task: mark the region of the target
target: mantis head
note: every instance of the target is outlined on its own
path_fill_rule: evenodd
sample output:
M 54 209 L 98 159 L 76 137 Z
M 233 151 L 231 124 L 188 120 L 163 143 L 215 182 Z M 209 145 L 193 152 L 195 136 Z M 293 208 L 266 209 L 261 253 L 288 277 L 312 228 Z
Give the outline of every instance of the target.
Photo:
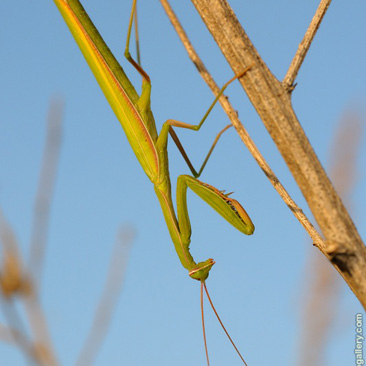
M 210 258 L 203 262 L 200 262 L 192 268 L 189 272 L 189 276 L 194 279 L 201 281 L 205 281 L 208 278 L 209 272 L 214 264 L 216 264 L 214 260 Z

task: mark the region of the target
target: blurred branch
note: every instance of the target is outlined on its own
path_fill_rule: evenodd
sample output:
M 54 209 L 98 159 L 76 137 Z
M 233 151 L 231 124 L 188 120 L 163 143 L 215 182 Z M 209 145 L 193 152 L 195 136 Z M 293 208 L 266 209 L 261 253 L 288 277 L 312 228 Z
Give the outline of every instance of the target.
M 32 360 L 40 365 L 49 366 L 58 365 L 54 358 L 46 323 L 41 306 L 36 297 L 33 290 L 31 279 L 24 270 L 18 250 L 18 244 L 11 226 L 8 224 L 0 211 L 0 237 L 3 250 L 3 261 L 0 279 L 2 309 L 7 321 L 14 340 L 19 347 L 27 357 L 28 361 Z M 15 299 L 23 302 L 28 316 L 27 318 L 34 337 L 33 340 L 27 338 L 25 328 L 16 308 Z
M 5 219 L 0 210 L 0 240 L 2 248 L 2 257 L 3 261 L 0 274 L 0 286 L 1 292 L 0 296 L 1 308 L 6 320 L 8 324 L 7 331 L 7 335 L 18 347 L 23 354 L 26 360 L 29 365 L 34 365 L 35 357 L 32 346 L 26 334 L 26 329 L 13 301 L 13 297 L 23 293 L 24 274 L 22 272 L 22 267 L 18 249 L 18 244 L 14 233 L 11 227 Z
M 76 364 L 82 366 L 92 365 L 107 333 L 121 289 L 127 264 L 128 253 L 134 239 L 135 233 L 132 229 L 127 227 L 119 230 L 114 250 L 111 259 L 109 270 L 104 289 L 102 293 L 100 301 L 96 311 L 93 323 L 85 342 Z
M 303 194 L 326 240 L 324 244 L 317 246 L 338 271 L 366 309 L 366 248 L 352 220 L 317 157 L 298 120 L 292 107 L 289 90 L 285 88 L 283 83 L 279 82 L 267 67 L 237 19 L 231 8 L 225 0 L 191 0 L 234 72 L 238 74 L 249 66 L 255 65 L 239 80 L 283 157 Z
M 337 276 L 332 267 L 320 253 L 312 250 L 306 264 L 306 268 L 305 279 L 307 283 L 307 296 L 302 295 L 301 300 L 305 302 L 302 308 L 303 312 L 301 321 L 299 341 L 299 351 L 297 354 L 297 361 L 299 366 L 319 366 L 327 364 L 325 354 L 327 349 L 326 343 L 331 334 L 330 331 L 336 316 L 339 299 L 341 279 Z
M 302 334 L 300 344 L 299 361 L 299 365 L 304 366 L 308 365 L 319 366 L 326 364 L 325 351 L 327 349 L 326 344 L 331 332 L 330 328 L 336 319 L 337 307 L 340 297 L 340 279 L 335 274 L 330 265 L 316 252 L 311 251 L 310 264 L 306 266 L 307 269 L 306 278 L 309 283 L 309 288 L 310 294 L 304 308 L 304 317 L 301 328 Z M 355 114 L 351 112 L 345 115 L 341 120 L 338 130 L 333 142 L 330 155 L 330 166 L 331 176 L 338 191 L 349 208 L 351 205 L 351 194 L 356 183 L 356 177 L 358 176 L 357 161 L 361 148 L 362 126 L 360 118 Z
M 29 284 L 23 272 L 22 265 L 18 249 L 18 244 L 14 233 L 11 227 L 4 217 L 0 209 L 0 240 L 3 251 L 2 249 L 2 266 L 0 276 L 0 283 L 1 291 L 5 299 L 10 298 L 16 294 L 21 293 L 25 290 L 29 291 Z
M 0 282 L 2 297 L 3 311 L 9 324 L 9 328 L 15 341 L 32 362 L 42 366 L 54 366 L 58 364 L 53 351 L 47 325 L 38 295 L 38 282 L 41 272 L 47 235 L 49 216 L 49 209 L 55 177 L 60 145 L 62 105 L 58 102 L 53 102 L 50 107 L 47 125 L 48 127 L 44 158 L 35 206 L 33 232 L 28 270 L 23 264 L 20 256 L 18 244 L 12 229 L 0 212 L 0 237 L 3 249 L 3 261 L 0 278 Z M 27 318 L 33 337 L 27 341 L 25 334 L 25 327 L 21 318 L 18 314 L 14 300 L 19 300 L 25 307 Z
M 35 202 L 35 206 L 33 220 L 32 234 L 28 267 L 29 275 L 31 279 L 33 287 L 33 291 L 28 296 L 24 298 L 24 304 L 32 331 L 34 338 L 34 347 L 38 358 L 43 365 L 49 366 L 58 364 L 55 357 L 47 324 L 39 299 L 39 288 L 41 280 L 47 237 L 49 222 L 49 216 L 52 197 L 58 165 L 61 144 L 63 113 L 63 102 L 54 98 L 50 103 L 47 119 L 47 132 L 43 159 Z
M 13 343 L 14 341 L 14 339 L 18 339 L 25 336 L 18 332 L 18 330 L 11 328 L 2 324 L 0 324 L 0 341 L 9 343 Z M 15 342 L 18 343 L 18 341 Z
M 50 105 L 47 120 L 47 133 L 42 165 L 40 175 L 37 194 L 36 195 L 34 210 L 31 242 L 28 268 L 33 280 L 33 284 L 37 292 L 40 284 L 42 273 L 47 237 L 49 222 L 50 209 L 57 171 L 60 152 L 62 133 L 63 102 L 59 100 L 55 99 L 50 102 Z
M 19 315 L 15 305 L 10 297 L 0 296 L 1 308 L 6 320 L 8 324 L 7 330 L 7 334 L 14 343 L 22 353 L 28 365 L 33 366 L 37 365 L 37 358 L 33 348 L 31 340 L 27 337 L 25 326 L 22 319 Z
M 26 312 L 27 312 L 27 316 L 33 336 L 33 345 L 34 351 L 41 365 L 48 366 L 54 366 L 58 365 L 58 363 L 52 346 L 51 339 L 48 329 L 47 322 L 44 313 L 37 297 L 33 293 L 23 299 Z
M 360 116 L 356 113 L 348 110 L 341 120 L 330 153 L 330 174 L 333 179 L 338 192 L 346 203 L 347 207 L 351 207 L 351 195 L 356 184 L 359 173 L 357 166 L 357 159 L 360 155 L 360 151 L 362 143 L 362 138 L 364 130 Z
M 319 234 L 298 205 L 294 201 L 283 186 L 262 155 L 238 117 L 238 115 L 226 96 L 222 95 L 219 100 L 220 103 L 233 125 L 236 129 L 240 137 L 262 170 L 278 193 L 308 233 L 316 245 L 324 245 L 323 240 Z M 168 16 L 173 26 L 193 63 L 202 77 L 216 97 L 220 89 L 217 85 L 195 50 L 188 38 L 188 37 L 172 9 L 167 0 L 160 0 L 162 5 Z

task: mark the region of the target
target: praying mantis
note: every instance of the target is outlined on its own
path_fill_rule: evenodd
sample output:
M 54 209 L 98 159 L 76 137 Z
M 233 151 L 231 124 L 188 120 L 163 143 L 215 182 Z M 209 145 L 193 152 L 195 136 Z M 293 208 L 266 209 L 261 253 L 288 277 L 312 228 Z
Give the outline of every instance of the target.
M 164 123 L 158 136 L 153 115 L 150 106 L 151 83 L 148 75 L 144 70 L 130 55 L 129 46 L 131 31 L 137 0 L 133 0 L 128 29 L 125 56 L 142 77 L 142 92 L 138 94 L 122 68 L 109 49 L 78 0 L 54 0 L 106 97 L 123 128 L 134 152 L 145 173 L 153 184 L 155 192 L 160 203 L 164 218 L 176 251 L 182 265 L 187 270 L 190 277 L 201 282 L 201 308 L 203 287 L 212 305 L 205 283 L 211 269 L 215 262 L 212 258 L 196 263 L 190 252 L 191 223 L 188 214 L 186 193 L 189 188 L 208 204 L 233 226 L 246 235 L 251 235 L 254 230 L 254 226 L 249 216 L 239 202 L 212 186 L 202 182 L 197 179 L 201 173 L 216 143 L 217 139 L 208 154 L 201 168 L 198 172 L 192 166 L 173 128 L 177 127 L 198 131 L 201 127 L 220 96 L 229 83 L 243 75 L 249 68 L 226 83 L 199 124 L 193 125 L 171 119 Z M 176 192 L 177 216 L 173 204 L 169 171 L 167 146 L 169 133 L 182 153 L 193 175 L 182 175 L 178 177 Z M 209 364 L 205 335 L 204 330 L 204 336 L 207 360 Z

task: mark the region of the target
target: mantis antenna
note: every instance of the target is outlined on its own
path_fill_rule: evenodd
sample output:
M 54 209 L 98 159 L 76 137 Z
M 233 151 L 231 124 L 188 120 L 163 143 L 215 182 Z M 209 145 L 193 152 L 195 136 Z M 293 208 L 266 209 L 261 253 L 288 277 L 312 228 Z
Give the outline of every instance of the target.
M 202 319 L 203 333 L 205 349 L 206 352 L 207 364 L 209 366 L 209 361 L 207 345 L 206 338 L 205 330 L 204 317 L 203 296 L 203 289 L 204 289 L 210 304 L 210 305 L 214 312 L 221 326 L 229 340 L 244 364 L 245 365 L 247 366 L 247 364 L 231 337 L 226 329 L 217 312 L 214 306 L 208 291 L 206 285 L 205 281 L 201 281 L 201 290 L 200 294 L 201 298 L 201 307 Z

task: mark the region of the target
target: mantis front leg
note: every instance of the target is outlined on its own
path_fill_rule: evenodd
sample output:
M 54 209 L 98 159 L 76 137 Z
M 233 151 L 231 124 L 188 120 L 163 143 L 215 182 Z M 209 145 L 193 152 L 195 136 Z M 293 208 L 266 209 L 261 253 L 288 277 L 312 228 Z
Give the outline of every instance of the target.
M 159 199 L 170 234 L 179 258 L 183 266 L 188 270 L 190 277 L 197 280 L 204 281 L 207 279 L 210 270 L 215 262 L 211 259 L 196 264 L 190 252 L 191 225 L 188 212 L 187 201 L 187 189 L 188 187 L 207 203 L 227 221 L 240 231 L 247 235 L 251 235 L 254 231 L 254 226 L 249 216 L 239 202 L 220 191 L 214 187 L 188 175 L 182 175 L 178 177 L 177 186 L 177 219 L 174 214 L 174 209 L 168 194 L 164 191 L 164 187 L 155 187 L 155 191 Z

